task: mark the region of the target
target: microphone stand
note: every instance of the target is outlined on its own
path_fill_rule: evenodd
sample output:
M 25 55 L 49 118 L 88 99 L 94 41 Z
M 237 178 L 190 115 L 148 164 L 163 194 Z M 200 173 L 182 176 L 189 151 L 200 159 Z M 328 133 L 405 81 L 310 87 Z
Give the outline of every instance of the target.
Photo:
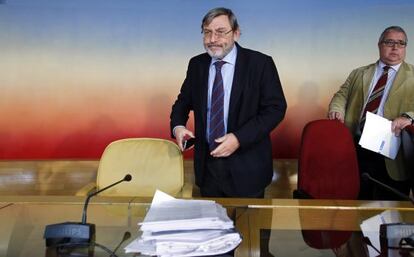
M 384 188 L 397 195 L 403 199 L 409 201 L 413 204 L 414 204 L 414 200 L 410 197 L 393 188 L 386 184 L 374 178 L 367 173 L 362 173 L 362 175 L 361 175 L 364 180 L 368 180 L 373 182 L 378 185 Z
M 87 216 L 87 209 L 90 199 L 101 192 L 106 190 L 122 182 L 127 181 L 127 182 L 131 181 L 132 177 L 130 174 L 127 174 L 123 179 L 114 183 L 99 190 L 88 194 L 87 198 L 86 199 L 84 205 L 82 217 L 82 224 L 86 224 Z
M 44 232 L 44 237 L 46 241 L 46 247 L 73 246 L 79 245 L 81 244 L 85 245 L 89 245 L 94 242 L 95 236 L 95 224 L 86 223 L 87 215 L 87 209 L 90 199 L 101 192 L 110 188 L 124 181 L 131 181 L 132 177 L 129 173 L 123 179 L 112 184 L 106 187 L 92 193 L 88 194 L 83 209 L 82 222 L 67 222 L 55 224 L 47 225 Z
M 121 241 L 112 252 L 114 253 L 109 256 L 112 257 L 116 254 L 116 253 L 120 246 L 127 240 L 131 237 L 131 233 L 128 231 L 127 230 L 124 234 L 124 235 Z

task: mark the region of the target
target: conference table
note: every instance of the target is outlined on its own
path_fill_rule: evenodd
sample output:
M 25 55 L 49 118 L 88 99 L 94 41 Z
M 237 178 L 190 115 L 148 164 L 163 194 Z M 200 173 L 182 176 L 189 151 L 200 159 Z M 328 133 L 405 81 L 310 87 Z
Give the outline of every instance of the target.
M 363 221 L 385 212 L 397 213 L 403 222 L 414 223 L 414 210 L 410 202 L 331 200 L 261 199 L 218 198 L 213 200 L 223 205 L 234 222 L 243 239 L 241 244 L 234 250 L 234 256 L 364 256 L 369 256 L 369 250 L 373 245 L 362 235 L 360 225 Z M 92 199 L 88 208 L 87 222 L 96 224 L 96 245 L 92 250 L 83 248 L 59 252 L 54 249 L 46 248 L 43 234 L 46 225 L 69 221 L 80 222 L 82 214 L 84 197 L 72 196 L 2 196 L 0 200 L 0 256 L 14 257 L 27 256 L 110 256 L 107 250 L 115 252 L 116 256 L 142 256 L 138 254 L 126 254 L 123 248 L 130 242 L 139 236 L 138 222 L 142 221 L 151 204 L 151 198 L 118 197 L 96 197 Z M 401 256 L 397 250 L 387 256 Z

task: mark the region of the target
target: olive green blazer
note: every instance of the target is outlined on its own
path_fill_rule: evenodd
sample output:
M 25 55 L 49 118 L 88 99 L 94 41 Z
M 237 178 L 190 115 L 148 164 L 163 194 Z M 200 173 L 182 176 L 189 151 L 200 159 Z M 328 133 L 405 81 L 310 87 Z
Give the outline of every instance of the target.
M 358 68 L 352 71 L 344 83 L 334 95 L 329 105 L 329 112 L 333 111 L 338 112 L 344 115 L 345 124 L 351 131 L 354 135 L 359 123 L 359 119 L 365 100 L 368 96 L 369 87 L 375 72 L 376 63 Z M 390 120 L 394 119 L 403 113 L 407 113 L 410 117 L 414 117 L 414 66 L 410 64 L 403 62 L 400 67 L 393 83 L 384 107 L 384 117 Z M 385 158 L 387 170 L 392 179 L 399 180 L 406 180 L 408 175 L 403 164 L 401 148 L 395 160 Z

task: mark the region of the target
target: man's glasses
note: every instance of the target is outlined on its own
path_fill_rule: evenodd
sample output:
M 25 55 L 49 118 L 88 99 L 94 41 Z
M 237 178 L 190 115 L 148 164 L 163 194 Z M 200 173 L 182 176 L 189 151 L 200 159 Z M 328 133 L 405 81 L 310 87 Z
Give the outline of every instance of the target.
M 391 40 L 384 40 L 382 41 L 381 42 L 381 43 L 388 47 L 390 47 L 405 48 L 407 46 L 407 42 L 401 40 L 397 41 Z
M 210 38 L 213 34 L 218 38 L 223 38 L 228 34 L 234 30 L 232 29 L 228 30 L 230 31 L 221 30 L 217 30 L 215 31 L 207 30 L 206 29 L 202 31 L 202 33 L 204 38 Z

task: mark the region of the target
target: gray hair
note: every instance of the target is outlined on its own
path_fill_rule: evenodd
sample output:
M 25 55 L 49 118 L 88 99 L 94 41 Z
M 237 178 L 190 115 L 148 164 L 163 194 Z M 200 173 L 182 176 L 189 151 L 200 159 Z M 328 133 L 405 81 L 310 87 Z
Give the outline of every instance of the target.
M 403 33 L 405 38 L 405 42 L 408 42 L 407 34 L 406 33 L 403 28 L 402 28 L 399 26 L 391 26 L 387 28 L 381 33 L 381 34 L 378 42 L 381 43 L 385 38 L 386 34 L 387 34 L 392 31 L 397 32 Z
M 232 30 L 234 31 L 239 29 L 239 27 L 236 16 L 234 14 L 230 9 L 222 7 L 218 7 L 218 8 L 211 9 L 204 17 L 202 21 L 201 28 L 203 30 L 205 26 L 210 24 L 214 18 L 219 17 L 217 16 L 225 15 L 228 17 Z

